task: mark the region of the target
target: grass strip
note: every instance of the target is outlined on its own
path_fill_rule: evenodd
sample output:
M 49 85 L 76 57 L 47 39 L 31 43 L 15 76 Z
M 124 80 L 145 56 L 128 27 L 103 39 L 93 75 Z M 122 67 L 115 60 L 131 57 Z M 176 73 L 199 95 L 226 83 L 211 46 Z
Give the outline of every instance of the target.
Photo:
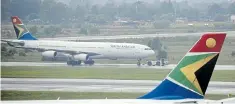
M 2 66 L 1 69 L 1 77 L 4 78 L 70 78 L 91 79 L 116 79 L 137 80 L 161 80 L 171 71 L 168 69 L 159 69 L 135 68 L 112 68 L 104 67 L 100 68 L 94 67 L 70 67 L 64 66 L 66 67 L 57 66 L 53 67 L 49 66 Z M 233 70 L 215 70 L 212 76 L 212 81 L 218 81 L 235 82 L 235 71 Z

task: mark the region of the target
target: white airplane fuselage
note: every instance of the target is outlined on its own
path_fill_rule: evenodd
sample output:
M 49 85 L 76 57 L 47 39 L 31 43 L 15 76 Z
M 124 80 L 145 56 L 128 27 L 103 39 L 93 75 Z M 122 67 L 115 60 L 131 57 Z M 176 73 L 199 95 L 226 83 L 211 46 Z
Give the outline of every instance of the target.
M 58 41 L 40 40 L 14 40 L 14 42 L 22 42 L 25 44 L 22 46 L 17 46 L 17 47 L 33 49 L 40 49 L 51 50 L 55 50 L 72 51 L 78 53 L 76 54 L 83 53 L 87 53 L 89 56 L 89 58 L 96 59 L 102 59 L 100 58 L 109 59 L 140 59 L 145 58 L 151 55 L 154 55 L 154 51 L 152 50 L 147 46 L 138 44 L 128 43 L 121 43 L 101 42 L 78 42 L 62 41 Z

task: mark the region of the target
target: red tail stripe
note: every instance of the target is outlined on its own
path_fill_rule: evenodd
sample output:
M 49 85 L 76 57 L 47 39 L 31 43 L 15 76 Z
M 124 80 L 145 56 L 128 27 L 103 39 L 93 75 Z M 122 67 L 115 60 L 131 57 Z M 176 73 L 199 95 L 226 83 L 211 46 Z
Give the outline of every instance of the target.
M 225 36 L 226 38 L 226 33 L 208 33 L 204 34 L 201 38 L 194 46 L 190 51 L 191 52 L 220 52 L 223 44 L 224 42 Z M 210 48 L 205 44 L 207 44 L 206 41 L 210 38 L 212 38 L 212 40 L 215 40 L 215 46 L 211 48 Z
M 12 19 L 12 23 L 15 24 L 22 24 L 21 20 L 16 16 L 12 16 L 11 19 Z

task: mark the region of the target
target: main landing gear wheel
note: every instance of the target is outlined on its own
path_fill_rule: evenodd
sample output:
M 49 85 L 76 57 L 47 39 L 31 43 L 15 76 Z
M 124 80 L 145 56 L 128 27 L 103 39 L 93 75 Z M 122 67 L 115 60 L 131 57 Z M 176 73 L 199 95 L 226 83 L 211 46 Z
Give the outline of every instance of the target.
M 89 66 L 94 65 L 95 61 L 93 60 L 88 60 L 83 62 L 87 65 L 91 65 Z
M 73 65 L 71 66 L 81 65 L 81 61 L 79 59 L 78 61 L 70 60 L 71 61 L 67 61 L 67 65 Z
M 152 66 L 152 62 L 150 61 L 147 62 L 148 66 Z

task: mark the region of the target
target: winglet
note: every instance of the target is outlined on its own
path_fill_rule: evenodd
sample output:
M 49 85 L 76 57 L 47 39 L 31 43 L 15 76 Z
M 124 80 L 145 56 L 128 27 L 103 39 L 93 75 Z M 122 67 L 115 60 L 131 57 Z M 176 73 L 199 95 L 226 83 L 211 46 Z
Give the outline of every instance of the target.
M 204 96 L 214 69 L 216 63 L 223 44 L 226 36 L 226 33 L 207 33 L 201 36 L 201 37 L 196 43 L 183 58 L 178 64 L 168 75 L 162 82 L 162 83 L 150 92 L 142 96 L 138 98 L 140 99 L 184 99 L 188 98 L 193 99 L 200 99 L 204 98 Z

